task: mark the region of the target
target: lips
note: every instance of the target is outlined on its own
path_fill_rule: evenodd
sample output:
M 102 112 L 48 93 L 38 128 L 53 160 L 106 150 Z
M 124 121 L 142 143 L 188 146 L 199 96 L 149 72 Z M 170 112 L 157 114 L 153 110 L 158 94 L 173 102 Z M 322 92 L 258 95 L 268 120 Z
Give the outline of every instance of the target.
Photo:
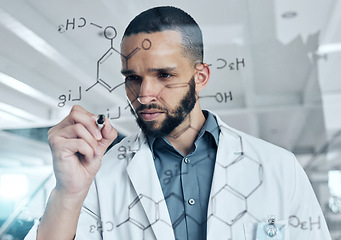
M 139 114 L 144 121 L 152 121 L 154 120 L 162 114 L 165 112 L 158 110 L 146 110 L 144 111 L 140 111 Z

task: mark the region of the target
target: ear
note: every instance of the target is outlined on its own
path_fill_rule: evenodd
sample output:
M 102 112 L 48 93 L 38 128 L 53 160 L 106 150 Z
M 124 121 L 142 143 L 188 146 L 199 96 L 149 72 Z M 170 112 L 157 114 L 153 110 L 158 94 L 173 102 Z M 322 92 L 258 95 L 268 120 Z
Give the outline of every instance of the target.
M 205 88 L 208 83 L 210 76 L 210 69 L 207 63 L 201 63 L 199 67 L 198 65 L 196 68 L 197 72 L 195 81 L 196 87 L 196 91 L 199 92 L 203 89 Z

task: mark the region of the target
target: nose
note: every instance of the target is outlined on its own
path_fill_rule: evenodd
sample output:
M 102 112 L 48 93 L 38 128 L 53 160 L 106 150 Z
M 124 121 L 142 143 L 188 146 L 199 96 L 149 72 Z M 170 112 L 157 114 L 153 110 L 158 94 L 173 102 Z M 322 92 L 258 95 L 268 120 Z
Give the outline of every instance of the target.
M 146 78 L 142 81 L 140 88 L 139 94 L 137 98 L 138 101 L 142 104 L 148 104 L 154 101 L 156 101 L 158 93 L 157 88 L 156 90 L 156 85 L 157 84 L 153 83 L 152 79 Z

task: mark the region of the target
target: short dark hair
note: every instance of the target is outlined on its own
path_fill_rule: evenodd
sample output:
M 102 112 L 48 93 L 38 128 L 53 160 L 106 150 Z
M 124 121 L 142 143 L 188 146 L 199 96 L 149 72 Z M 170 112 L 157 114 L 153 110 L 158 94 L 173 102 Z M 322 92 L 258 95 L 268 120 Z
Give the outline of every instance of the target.
M 143 33 L 150 33 L 159 32 L 167 30 L 172 30 L 176 31 L 180 33 L 182 38 L 182 44 L 185 56 L 186 57 L 193 61 L 193 63 L 203 62 L 203 41 L 202 34 L 201 30 L 199 26 L 196 22 L 189 14 L 178 8 L 170 6 L 162 6 L 149 9 L 141 13 L 132 20 L 129 24 L 124 33 L 122 40 L 122 42 L 124 38 L 134 34 Z

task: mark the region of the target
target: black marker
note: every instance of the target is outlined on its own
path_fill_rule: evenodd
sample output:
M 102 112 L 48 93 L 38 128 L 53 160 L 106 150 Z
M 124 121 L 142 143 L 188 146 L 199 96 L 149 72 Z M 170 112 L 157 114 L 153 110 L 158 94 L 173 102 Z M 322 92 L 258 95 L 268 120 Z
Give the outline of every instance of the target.
M 99 117 L 98 118 L 96 122 L 100 130 L 103 128 L 105 121 L 105 115 L 101 114 L 97 116 Z

